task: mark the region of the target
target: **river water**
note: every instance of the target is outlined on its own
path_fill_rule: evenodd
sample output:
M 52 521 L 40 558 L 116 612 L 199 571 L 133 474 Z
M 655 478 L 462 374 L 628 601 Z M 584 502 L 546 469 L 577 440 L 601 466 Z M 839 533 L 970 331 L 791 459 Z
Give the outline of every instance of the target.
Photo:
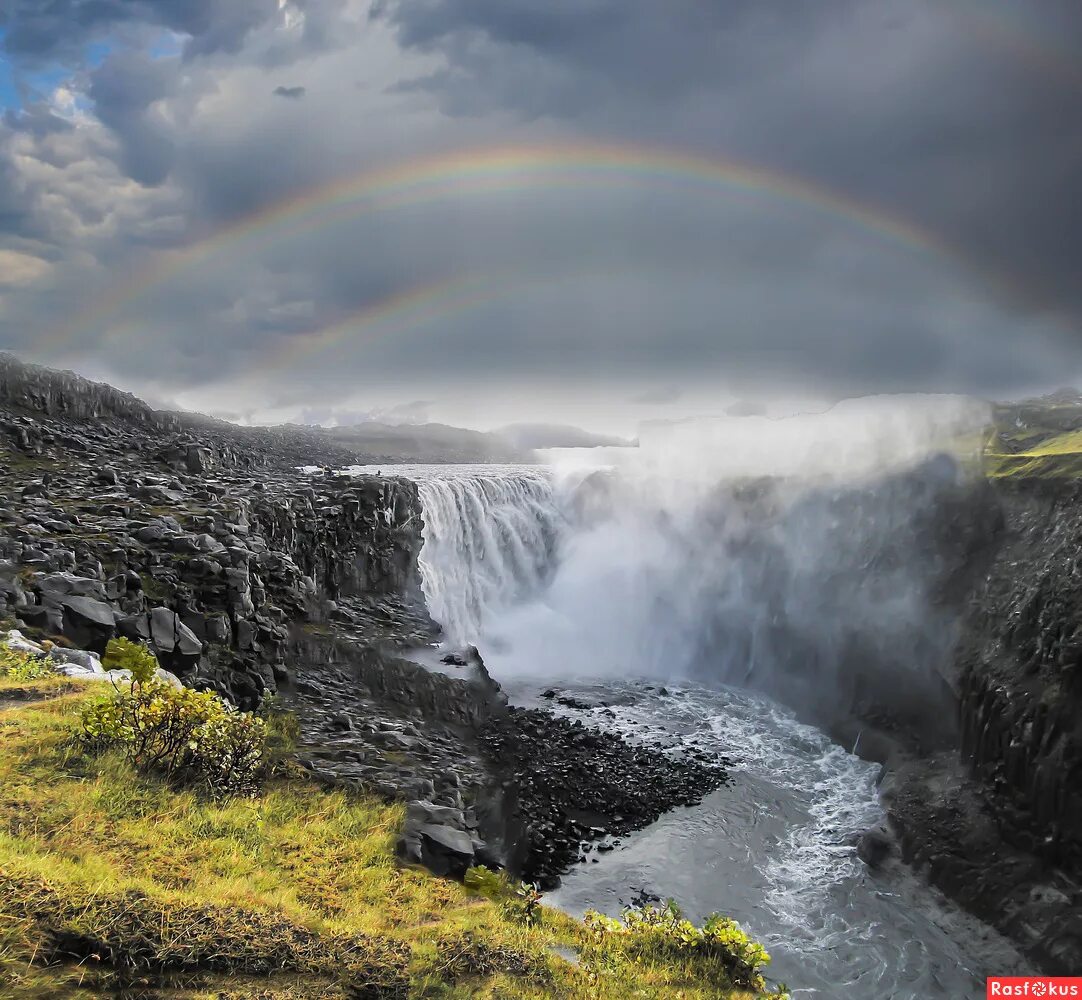
M 846 590 L 834 545 L 808 544 L 801 530 L 777 540 L 789 571 L 764 577 L 753 572 L 763 560 L 703 498 L 711 494 L 692 483 L 636 479 L 614 491 L 611 478 L 596 482 L 600 451 L 571 475 L 557 467 L 397 467 L 395 472 L 418 481 L 426 520 L 421 575 L 430 610 L 454 642 L 474 641 L 515 704 L 555 706 L 540 693 L 553 686 L 598 709 L 556 711 L 678 753 L 692 745 L 730 759 L 733 781 L 693 808 L 677 810 L 574 869 L 546 901 L 574 914 L 593 907 L 613 914 L 637 900 L 671 897 L 697 921 L 716 910 L 733 916 L 771 951 L 770 977 L 800 996 L 862 1000 L 982 997 L 984 976 L 1028 971 L 1009 942 L 964 913 L 899 862 L 873 873 L 855 856 L 854 837 L 884 819 L 876 791 L 877 769 L 799 719 L 778 701 L 778 644 L 762 640 L 779 599 L 793 620 L 815 622 L 800 635 L 813 665 L 829 663 L 837 632 L 853 630 L 845 620 L 853 601 L 823 603 L 816 569 L 828 558 L 835 590 Z M 874 618 L 875 630 L 908 635 L 922 610 L 920 573 L 904 568 L 905 597 Z M 836 663 L 805 679 L 820 687 L 836 683 Z M 889 531 L 899 531 L 897 510 L 891 507 Z M 711 541 L 718 533 L 730 540 L 722 549 Z M 807 508 L 800 507 L 800 525 L 807 527 Z M 895 560 L 891 588 L 900 587 Z M 858 546 L 870 540 L 867 524 Z

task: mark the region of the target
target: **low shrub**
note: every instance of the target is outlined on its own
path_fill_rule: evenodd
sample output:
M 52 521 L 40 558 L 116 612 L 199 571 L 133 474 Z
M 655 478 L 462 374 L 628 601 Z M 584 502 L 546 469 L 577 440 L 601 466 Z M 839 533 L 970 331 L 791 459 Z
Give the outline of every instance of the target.
M 131 685 L 117 687 L 112 694 L 89 704 L 81 713 L 80 738 L 85 748 L 94 753 L 118 750 L 140 770 L 162 774 L 176 783 L 200 787 L 214 797 L 255 794 L 261 787 L 267 771 L 267 724 L 262 718 L 236 710 L 215 693 L 174 687 L 156 676 L 157 662 L 150 652 L 126 640 L 112 640 L 103 663 L 113 669 L 128 669 L 132 675 Z
M 721 960 L 733 985 L 761 991 L 766 989 L 761 970 L 770 962 L 770 957 L 762 945 L 749 938 L 736 921 L 719 914 L 712 914 L 700 928 L 685 918 L 677 905 L 671 900 L 662 907 L 648 906 L 624 909 L 621 919 L 611 918 L 595 911 L 588 911 L 583 918 L 586 926 L 598 942 L 620 940 L 628 953 L 638 957 L 678 958 L 692 954 Z
M 150 682 L 155 678 L 159 663 L 151 652 L 144 647 L 125 638 L 115 638 L 108 642 L 102 661 L 103 667 L 107 670 L 130 670 L 134 682 L 140 684 Z
M 0 679 L 23 683 L 42 679 L 53 675 L 54 671 L 46 660 L 2 646 L 0 646 Z
M 542 913 L 541 895 L 536 885 L 519 881 L 511 878 L 504 873 L 494 871 L 482 865 L 470 867 L 465 873 L 464 884 L 469 890 L 499 904 L 505 915 L 516 922 L 532 925 L 539 921 Z

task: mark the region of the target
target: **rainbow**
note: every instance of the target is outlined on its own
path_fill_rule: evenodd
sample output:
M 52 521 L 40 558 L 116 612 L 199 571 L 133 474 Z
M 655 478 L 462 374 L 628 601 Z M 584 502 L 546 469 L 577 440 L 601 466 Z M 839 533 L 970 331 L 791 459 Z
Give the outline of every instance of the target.
M 674 189 L 704 198 L 748 192 L 803 206 L 870 233 L 883 240 L 921 254 L 945 258 L 970 271 L 978 271 L 937 235 L 886 211 L 798 177 L 728 158 L 709 157 L 687 152 L 610 143 L 576 142 L 535 146 L 495 146 L 456 151 L 366 171 L 309 190 L 271 206 L 182 249 L 161 255 L 154 263 L 92 304 L 90 308 L 42 339 L 41 344 L 65 342 L 78 331 L 94 328 L 160 286 L 214 260 L 332 225 L 369 213 L 454 199 L 558 188 L 607 190 L 617 185 L 640 189 Z

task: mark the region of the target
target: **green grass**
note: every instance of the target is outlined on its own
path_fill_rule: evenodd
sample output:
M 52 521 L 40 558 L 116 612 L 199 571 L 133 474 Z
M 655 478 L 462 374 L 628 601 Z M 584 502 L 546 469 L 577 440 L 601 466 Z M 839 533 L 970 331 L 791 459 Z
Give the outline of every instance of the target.
M 993 436 L 984 451 L 985 473 L 992 478 L 1039 478 L 1062 479 L 1082 477 L 1082 429 L 1051 435 L 1035 435 L 1029 431 L 1024 438 L 1021 434 L 1007 435 L 1019 450 L 1013 451 L 1005 449 L 1001 438 Z
M 600 938 L 566 915 L 544 908 L 538 921 L 527 925 L 508 906 L 473 895 L 461 885 L 397 863 L 393 850 L 403 810 L 363 794 L 323 790 L 290 771 L 273 781 L 259 798 L 213 803 L 144 778 L 115 756 L 91 758 L 74 749 L 71 737 L 80 711 L 95 693 L 50 679 L 21 687 L 21 696 L 44 699 L 18 704 L 0 697 L 0 997 L 63 1000 L 109 994 L 179 1000 L 343 1000 L 362 997 L 503 998 L 745 998 L 754 994 L 731 989 L 721 962 L 706 954 L 645 951 L 617 934 Z

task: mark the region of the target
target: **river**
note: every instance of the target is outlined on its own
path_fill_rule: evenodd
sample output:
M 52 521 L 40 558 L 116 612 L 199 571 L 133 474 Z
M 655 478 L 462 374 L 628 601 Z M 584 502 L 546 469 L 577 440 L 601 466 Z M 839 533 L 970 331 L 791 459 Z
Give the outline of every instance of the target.
M 790 679 L 793 693 L 838 684 L 839 667 L 829 659 L 853 606 L 834 542 L 805 541 L 809 508 L 803 500 L 795 531 L 787 514 L 781 535 L 788 573 L 759 573 L 765 554 L 733 534 L 731 513 L 719 519 L 715 493 L 687 481 L 659 489 L 657 476 L 613 489 L 611 457 L 600 453 L 572 474 L 546 466 L 398 467 L 394 472 L 418 481 L 424 509 L 423 586 L 432 613 L 454 642 L 476 642 L 490 670 L 516 704 L 553 706 L 540 692 L 554 686 L 597 709 L 557 711 L 679 753 L 692 745 L 731 759 L 733 780 L 694 808 L 677 810 L 571 871 L 546 901 L 574 914 L 593 907 L 613 914 L 637 900 L 671 897 L 697 921 L 716 910 L 734 916 L 772 952 L 770 978 L 787 984 L 794 995 L 857 1000 L 982 997 L 984 976 L 1027 971 L 1011 943 L 952 904 L 899 861 L 873 873 L 855 856 L 854 837 L 884 818 L 875 787 L 879 768 L 843 748 L 780 704 Z M 875 629 L 906 661 L 935 648 L 901 642 L 921 613 L 923 577 L 911 564 L 894 561 L 890 585 L 904 581 L 904 598 L 872 616 Z M 774 634 L 779 599 L 793 622 L 816 622 L 800 634 L 807 666 L 781 664 Z M 865 516 L 853 552 L 900 530 L 895 500 L 888 518 Z M 830 574 L 834 598 L 823 598 L 819 572 Z M 900 659 L 891 669 L 916 670 Z

